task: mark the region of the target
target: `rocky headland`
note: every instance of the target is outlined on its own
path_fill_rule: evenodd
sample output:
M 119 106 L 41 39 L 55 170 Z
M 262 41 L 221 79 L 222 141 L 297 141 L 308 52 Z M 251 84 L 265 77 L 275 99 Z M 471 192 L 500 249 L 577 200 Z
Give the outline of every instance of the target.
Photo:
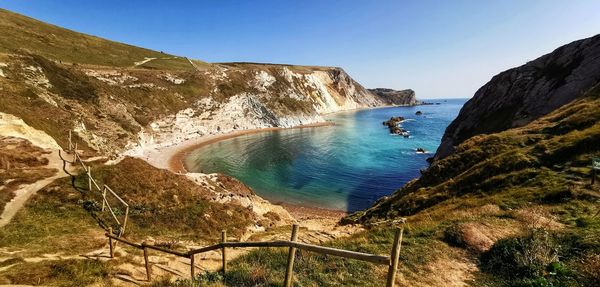
M 410 89 L 400 90 L 396 90 L 385 88 L 376 88 L 374 89 L 369 89 L 369 91 L 377 95 L 385 101 L 387 105 L 406 106 L 410 106 L 419 105 L 424 102 L 417 100 L 416 95 L 414 91 Z
M 593 37 L 573 42 L 558 48 L 549 54 L 540 57 L 521 66 L 503 72 L 495 76 L 477 91 L 473 97 L 464 105 L 456 119 L 449 125 L 444 134 L 441 144 L 436 152 L 435 159 L 441 159 L 451 154 L 457 146 L 467 139 L 480 134 L 489 134 L 525 125 L 580 97 L 588 90 L 600 81 L 600 34 Z

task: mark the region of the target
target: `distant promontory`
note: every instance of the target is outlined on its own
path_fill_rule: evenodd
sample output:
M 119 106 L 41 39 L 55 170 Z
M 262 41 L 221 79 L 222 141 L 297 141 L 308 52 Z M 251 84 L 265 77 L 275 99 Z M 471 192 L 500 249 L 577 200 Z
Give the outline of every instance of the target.
M 396 90 L 385 88 L 377 88 L 373 89 L 369 89 L 369 91 L 377 95 L 389 104 L 391 105 L 412 106 L 422 104 L 422 102 L 417 100 L 416 96 L 414 91 L 410 89 L 400 90 Z

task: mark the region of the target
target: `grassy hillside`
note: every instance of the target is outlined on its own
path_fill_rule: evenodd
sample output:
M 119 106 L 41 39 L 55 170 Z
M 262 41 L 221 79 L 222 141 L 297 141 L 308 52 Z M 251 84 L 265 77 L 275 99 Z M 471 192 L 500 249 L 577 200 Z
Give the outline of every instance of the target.
M 189 70 L 193 68 L 186 59 L 151 50 L 111 41 L 73 31 L 49 24 L 18 14 L 0 8 L 0 52 L 7 53 L 18 53 L 27 52 L 37 54 L 47 58 L 68 63 L 121 67 L 135 66 L 134 62 L 142 61 L 147 58 L 156 58 L 157 60 L 140 66 L 157 69 L 185 69 Z M 199 66 L 204 63 L 198 61 Z
M 408 216 L 413 225 L 428 223 L 435 225 L 432 239 L 469 251 L 471 255 L 462 259 L 477 264 L 480 271 L 475 272 L 477 285 L 510 286 L 596 286 L 599 282 L 598 272 L 590 271 L 600 267 L 600 207 L 596 204 L 600 198 L 600 184 L 590 185 L 591 157 L 600 155 L 600 87 L 596 86 L 579 99 L 525 126 L 498 133 L 473 137 L 460 145 L 452 155 L 434 162 L 418 179 L 412 181 L 389 197 L 382 199 L 371 208 L 351 215 L 344 221 L 377 224 L 402 216 Z
M 391 221 L 401 216 L 407 217 L 407 228 L 402 247 L 399 284 L 403 286 L 598 286 L 600 264 L 600 208 L 597 203 L 600 198 L 600 184 L 590 185 L 590 158 L 600 153 L 600 86 L 588 92 L 580 99 L 526 126 L 494 134 L 477 136 L 460 145 L 454 154 L 433 164 L 419 179 L 413 181 L 388 198 L 382 200 L 372 208 L 345 218 L 345 223 L 358 222 L 371 226 L 370 230 L 327 244 L 348 249 L 383 254 L 388 253 L 392 238 Z M 385 269 L 354 261 L 331 258 L 301 251 L 295 271 L 297 284 L 301 286 L 381 286 L 385 277 Z M 225 278 L 216 273 L 207 273 L 198 278 L 203 282 L 229 286 L 274 286 L 282 282 L 286 253 L 281 250 L 261 249 L 234 260 Z M 163 282 L 157 282 L 154 286 L 172 286 Z
M 508 208 L 517 208 L 528 202 L 539 202 L 544 198 L 553 194 L 559 197 L 578 192 L 593 192 L 597 187 L 588 186 L 590 174 L 591 157 L 600 154 L 600 86 L 589 90 L 583 98 L 565 106 L 526 126 L 498 133 L 473 137 L 457 147 L 456 152 L 447 158 L 435 162 L 424 172 L 420 178 L 411 182 L 388 198 L 382 200 L 369 210 L 355 214 L 349 218 L 367 222 L 379 219 L 412 214 L 444 201 L 457 198 L 463 195 L 472 195 L 476 194 L 489 200 L 496 199 L 498 204 Z

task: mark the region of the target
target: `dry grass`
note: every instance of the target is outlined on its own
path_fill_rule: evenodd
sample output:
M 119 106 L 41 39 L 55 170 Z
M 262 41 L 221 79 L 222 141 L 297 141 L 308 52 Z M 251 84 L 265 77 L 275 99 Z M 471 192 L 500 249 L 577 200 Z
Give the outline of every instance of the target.
M 44 167 L 48 164 L 48 160 L 45 156 L 49 153 L 42 149 L 32 145 L 29 141 L 10 137 L 0 137 L 0 213 L 3 211 L 4 207 L 14 196 L 14 192 L 20 185 L 32 183 L 55 174 L 57 170 Z
M 38 21 L 0 8 L 0 52 L 14 52 L 18 50 L 24 50 L 35 53 L 54 60 L 71 63 L 124 67 L 133 66 L 135 61 L 141 61 L 147 58 L 175 58 L 173 59 L 150 62 L 145 65 L 149 68 L 172 69 L 192 69 L 191 65 L 184 59 L 163 53 L 107 40 L 93 36 L 87 35 Z M 204 63 L 197 60 L 198 64 Z
M 111 264 L 91 259 L 69 259 L 71 260 L 44 261 L 37 263 L 29 263 L 19 264 L 3 272 L 0 272 L 0 284 L 34 285 L 75 287 L 84 286 L 89 286 L 95 284 L 100 284 L 104 286 L 110 286 Z

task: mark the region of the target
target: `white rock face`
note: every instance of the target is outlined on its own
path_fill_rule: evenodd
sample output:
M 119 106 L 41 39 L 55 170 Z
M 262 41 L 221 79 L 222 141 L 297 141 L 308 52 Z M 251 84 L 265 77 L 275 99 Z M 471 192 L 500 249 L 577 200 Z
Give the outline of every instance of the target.
M 203 136 L 229 133 L 234 131 L 275 127 L 286 128 L 323 122 L 323 114 L 360 108 L 382 105 L 381 101 L 356 83 L 340 69 L 318 70 L 307 72 L 294 72 L 285 66 L 276 71 L 285 83 L 279 83 L 277 90 L 271 89 L 276 80 L 272 70 L 267 71 L 261 70 L 254 72 L 250 84 L 257 92 L 244 92 L 230 97 L 224 101 L 216 101 L 209 95 L 173 115 L 167 116 L 154 121 L 138 134 L 138 139 L 127 146 L 126 155 L 143 155 L 144 150 L 160 148 L 174 145 L 184 141 Z M 273 104 L 278 102 L 276 98 L 289 99 L 307 107 L 302 110 L 295 110 L 289 106 Z M 210 78 L 217 83 L 228 80 L 228 69 L 221 69 L 210 74 Z M 211 93 L 220 93 L 216 86 Z M 288 87 L 282 91 L 281 87 Z
M 179 85 L 185 83 L 185 79 L 182 79 L 175 76 L 169 73 L 167 73 L 160 78 L 162 78 L 174 84 Z
M 265 219 L 266 213 L 274 213 L 278 215 L 280 219 L 279 224 L 288 224 L 295 221 L 291 215 L 282 207 L 278 205 L 275 205 L 264 199 L 254 194 L 246 195 L 242 195 L 231 192 L 219 192 L 213 186 L 218 184 L 217 174 L 187 173 L 186 176 L 197 184 L 203 186 L 207 186 L 215 195 L 214 201 L 223 204 L 237 204 L 243 207 L 251 209 L 260 219 Z
M 8 64 L 4 63 L 0 63 L 0 77 L 4 77 L 5 79 L 6 75 L 4 74 L 4 70 L 3 72 L 2 68 L 8 67 Z
M 24 66 L 22 70 L 26 79 L 26 82 L 31 85 L 40 88 L 48 89 L 52 88 L 52 85 L 51 85 L 49 80 L 45 75 L 41 67 L 37 66 L 32 66 L 28 65 L 30 66 Z
M 265 92 L 267 91 L 267 88 L 271 86 L 276 80 L 273 76 L 264 71 L 261 71 L 256 74 L 255 79 L 255 87 L 259 89 L 260 91 Z
M 46 149 L 60 149 L 60 147 L 56 141 L 50 136 L 44 132 L 36 129 L 28 125 L 21 119 L 15 116 L 8 114 L 0 112 L 0 136 L 21 138 L 29 140 L 32 144 Z

